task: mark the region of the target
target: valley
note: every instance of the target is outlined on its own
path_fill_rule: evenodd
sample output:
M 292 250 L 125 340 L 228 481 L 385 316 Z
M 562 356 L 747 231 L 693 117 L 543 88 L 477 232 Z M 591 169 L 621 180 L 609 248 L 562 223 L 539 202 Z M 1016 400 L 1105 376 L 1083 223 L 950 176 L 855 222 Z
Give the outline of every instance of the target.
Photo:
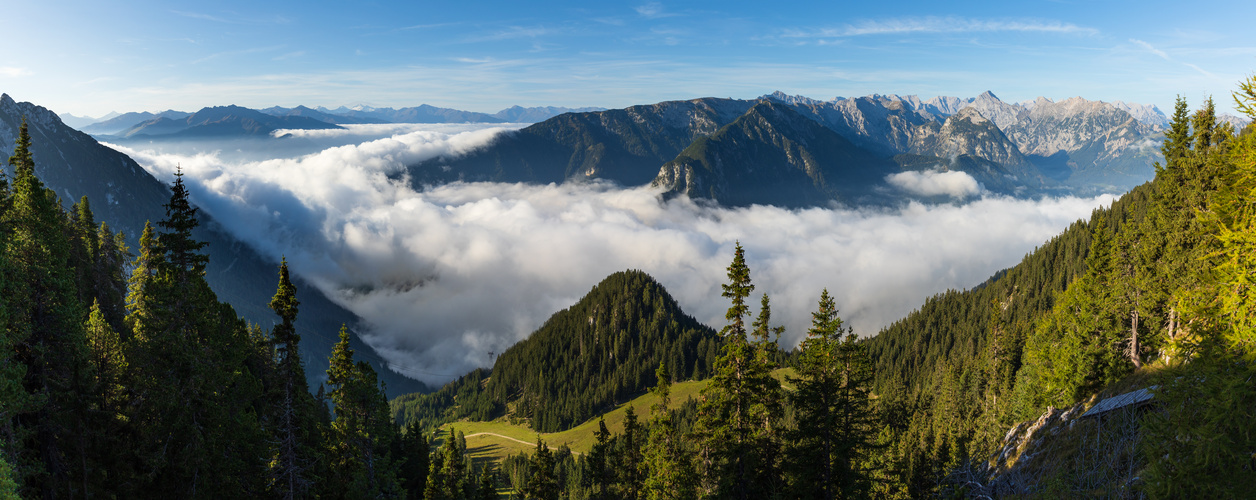
M 1166 128 L 1139 123 L 1115 105 L 1066 100 L 1065 109 L 1095 114 L 1077 123 L 1043 111 L 1055 103 L 1039 101 L 1032 107 L 1002 103 L 989 92 L 937 121 L 947 101 L 878 96 L 823 102 L 777 94 L 758 101 L 702 100 L 565 114 L 523 127 L 394 128 L 394 124 L 321 122 L 317 127 L 243 139 L 265 129 L 246 124 L 227 141 L 305 141 L 312 154 L 251 159 L 181 151 L 174 132 L 169 148 L 98 144 L 45 109 L 0 97 L 10 131 L 29 132 L 31 169 L 7 175 L 31 183 L 35 174 L 66 199 L 106 199 L 69 206 L 70 220 L 107 220 L 143 266 L 151 244 L 140 218 L 171 229 L 177 201 L 189 197 L 203 208 L 185 234 L 207 243 L 205 289 L 259 328 L 235 330 L 274 352 L 234 376 L 255 377 L 264 389 L 252 405 L 278 396 L 267 379 L 283 373 L 300 379 L 298 414 L 311 422 L 345 422 L 317 408 L 350 408 L 347 390 L 366 391 L 363 424 L 389 441 L 398 487 L 416 491 L 419 485 L 471 489 L 490 470 L 515 491 L 524 491 L 535 479 L 536 460 L 556 460 L 554 482 L 574 496 L 642 488 L 632 473 L 599 473 L 614 462 L 665 459 L 677 474 L 673 487 L 701 487 L 700 477 L 719 478 L 723 466 L 756 459 L 755 473 L 776 478 L 757 487 L 805 490 L 799 459 L 814 450 L 804 429 L 839 410 L 857 423 L 841 428 L 851 451 L 844 461 L 858 487 L 887 496 L 1040 493 L 1070 467 L 1071 447 L 1017 437 L 999 437 L 1045 411 L 1046 429 L 1080 426 L 1070 420 L 1118 387 L 1173 386 L 1176 373 L 1213 369 L 1235 352 L 1207 340 L 1224 338 L 1224 331 L 1175 327 L 1182 313 L 1217 318 L 1210 310 L 1188 309 L 1209 280 L 1189 256 L 1211 247 L 1179 240 L 1182 231 L 1204 231 L 1186 206 L 1230 210 L 1213 199 L 1227 173 L 1212 157 L 1245 141 L 1207 108 L 1188 116 L 1183 103 Z M 359 233 L 378 206 L 423 221 L 370 234 L 434 235 L 440 220 L 480 221 L 479 239 L 451 239 L 458 257 L 492 255 L 476 242 L 495 241 L 499 249 L 522 241 L 533 266 L 503 275 L 499 255 L 471 268 L 442 267 L 439 246 L 398 244 L 380 265 L 364 257 L 381 249 Z M 892 281 L 876 296 L 877 282 L 902 260 L 878 259 L 863 274 L 840 271 L 879 252 L 931 252 L 913 281 Z M 531 217 L 537 226 L 592 232 L 587 244 L 549 251 L 543 242 L 555 237 L 483 240 L 485 235 L 524 235 L 511 225 Z M 609 234 L 661 245 L 668 258 L 633 270 L 639 256 L 590 243 Z M 829 261 L 817 269 L 806 255 L 842 240 L 844 227 L 873 253 Z M 1170 162 L 1121 197 L 1078 198 L 1078 192 L 1115 190 L 1114 178 L 1139 174 L 1141 161 Z M 564 170 L 528 166 L 557 165 L 551 153 L 536 156 L 522 171 L 501 161 L 540 153 L 561 152 L 571 137 L 592 155 L 567 161 Z M 342 181 L 313 197 L 290 173 L 323 171 Z M 816 410 L 805 399 L 822 386 L 844 393 L 845 406 Z M 750 398 L 752 420 L 726 424 L 729 397 Z M 723 439 L 720 425 L 739 425 L 767 450 Z M 1111 460 L 1152 471 L 1158 462 L 1126 450 Z M 282 261 L 280 291 L 263 306 L 275 259 Z M 930 226 L 952 234 L 972 228 L 961 244 L 948 249 Z M 128 354 L 143 357 L 149 332 L 124 342 Z M 1152 285 L 1171 261 L 1188 278 Z M 844 384 L 823 386 L 824 366 L 840 366 Z M 766 292 L 760 308 L 739 306 L 756 284 Z M 853 128 L 842 108 L 880 116 Z M 1065 462 L 1028 462 L 1043 445 Z M 1067 171 L 1044 168 L 1042 157 L 1065 155 Z M 88 176 L 70 172 L 79 164 L 116 165 Z M 733 297 L 729 324 L 717 334 L 723 300 Z M 1164 137 L 1159 157 L 1132 146 Z M 142 332 L 144 316 L 108 328 Z M 279 424 L 237 419 L 246 433 Z M 466 274 L 506 279 L 496 290 Z M 931 290 L 905 294 L 903 283 L 928 283 Z M 973 250 L 987 241 L 1000 246 L 981 259 Z M 475 305 L 504 300 L 496 313 L 485 314 Z M 669 448 L 656 441 L 667 434 L 688 444 Z M 527 277 L 542 267 L 580 271 Z M 606 277 L 576 301 L 589 276 Z M 1172 175 L 1195 191 L 1170 192 Z M 695 462 L 695 453 L 725 453 L 712 462 Z M 1019 225 L 1014 233 L 992 231 L 990 223 Z M 776 243 L 809 242 L 796 254 Z M 287 292 L 302 313 L 278 303 Z M 1162 241 L 1150 251 L 1131 246 L 1143 241 Z M 729 244 L 736 257 L 721 278 Z M 986 464 L 984 455 L 1003 449 L 1004 457 Z M 754 328 L 739 324 L 758 310 Z M 412 318 L 443 326 L 415 328 Z M 1046 132 L 1056 143 L 1032 142 Z

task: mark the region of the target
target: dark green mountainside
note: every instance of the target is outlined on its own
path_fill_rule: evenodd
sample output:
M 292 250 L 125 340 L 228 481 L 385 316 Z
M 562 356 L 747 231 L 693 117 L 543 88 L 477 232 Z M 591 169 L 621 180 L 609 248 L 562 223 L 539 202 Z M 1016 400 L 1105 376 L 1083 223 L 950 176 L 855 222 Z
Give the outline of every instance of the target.
M 106 222 L 115 230 L 124 232 L 133 251 L 146 221 L 160 221 L 166 216 L 163 205 L 170 198 L 170 190 L 129 157 L 100 144 L 90 137 L 63 124 L 51 110 L 28 103 L 17 103 L 5 94 L 0 99 L 0 153 L 6 157 L 12 150 L 16 133 L 24 115 L 28 121 L 37 173 L 48 187 L 54 190 L 65 205 L 87 195 L 98 220 Z M 276 265 L 222 230 L 210 216 L 199 211 L 200 225 L 194 233 L 199 240 L 208 242 L 209 263 L 206 269 L 206 279 L 220 299 L 231 304 L 242 317 L 264 326 L 271 326 L 275 317 L 268 307 Z M 331 302 L 312 286 L 294 277 L 298 285 L 298 298 L 306 306 L 297 321 L 297 329 L 305 338 L 301 353 L 308 367 L 310 387 L 317 387 L 327 366 L 327 355 L 336 341 L 335 333 L 343 322 L 353 326 L 359 321 L 355 315 Z M 383 359 L 354 334 L 352 344 L 361 359 L 369 361 L 387 386 L 390 396 L 426 389 L 424 385 L 387 368 Z M 5 167 L 11 179 L 14 171 Z
M 429 395 L 407 395 L 393 401 L 394 412 L 402 423 L 418 422 L 424 429 L 464 418 L 487 421 L 502 415 L 529 421 L 532 428 L 542 432 L 562 431 L 608 410 L 615 404 L 636 396 L 656 383 L 654 371 L 662 361 L 678 380 L 707 378 L 721 345 L 715 331 L 682 312 L 678 304 L 657 281 L 640 271 L 626 271 L 609 275 L 573 306 L 555 313 L 542 327 L 498 357 L 490 373 L 479 369 Z
M 665 188 L 664 196 L 685 194 L 693 198 L 708 198 L 725 205 L 740 206 L 756 203 L 790 207 L 820 206 L 833 199 L 850 204 L 856 200 L 868 200 L 878 195 L 872 187 L 897 169 L 893 163 L 860 148 L 831 130 L 801 115 L 786 105 L 765 100 L 757 103 L 743 115 L 709 136 L 698 138 L 674 159 L 663 165 L 652 185 Z
M 687 101 L 673 101 L 606 111 L 563 114 L 512 133 L 503 134 L 481 148 L 454 158 L 439 157 L 409 167 L 412 182 L 416 187 L 458 181 L 526 182 L 539 184 L 598 179 L 614 181 L 627 187 L 649 183 L 658 173 L 659 166 L 673 159 L 696 139 L 713 133 L 745 112 L 754 102 L 725 99 L 703 98 Z

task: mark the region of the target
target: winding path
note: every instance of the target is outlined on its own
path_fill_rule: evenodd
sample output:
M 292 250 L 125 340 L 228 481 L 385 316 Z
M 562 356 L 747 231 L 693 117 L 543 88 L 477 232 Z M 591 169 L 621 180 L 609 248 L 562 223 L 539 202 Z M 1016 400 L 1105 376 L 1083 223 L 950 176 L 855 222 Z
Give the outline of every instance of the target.
M 504 439 L 531 446 L 535 446 L 536 443 L 532 442 L 528 442 L 508 436 L 490 432 L 479 432 L 477 433 L 465 435 L 464 438 L 471 438 L 483 435 L 493 436 Z M 572 455 L 581 455 L 584 453 L 572 450 Z

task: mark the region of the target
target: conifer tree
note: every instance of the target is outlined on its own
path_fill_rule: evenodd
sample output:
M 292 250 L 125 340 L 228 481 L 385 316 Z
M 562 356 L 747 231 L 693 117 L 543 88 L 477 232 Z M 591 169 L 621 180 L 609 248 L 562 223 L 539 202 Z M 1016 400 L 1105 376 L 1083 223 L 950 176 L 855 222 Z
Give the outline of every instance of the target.
M 527 498 L 535 500 L 558 500 L 561 492 L 559 480 L 555 473 L 555 458 L 545 442 L 538 436 L 535 451 L 530 463 L 531 475 L 522 493 Z
M 271 334 L 280 389 L 279 400 L 276 405 L 274 436 L 276 442 L 271 463 L 272 488 L 286 499 L 305 497 L 312 484 L 311 468 L 317 459 L 315 452 L 318 446 L 314 401 L 309 392 L 299 350 L 300 335 L 296 331 L 295 322 L 299 306 L 295 288 L 290 279 L 285 259 L 281 259 L 278 288 L 269 306 L 280 317 L 280 323 L 273 328 Z
M 395 432 L 387 400 L 379 386 L 375 371 L 365 362 L 354 363 L 352 350 L 349 346 L 349 330 L 343 324 L 339 335 L 340 341 L 334 346 L 328 369 L 328 384 L 335 415 L 332 425 L 332 468 L 338 476 L 332 481 L 346 488 L 345 494 L 363 498 L 398 495 L 401 489 L 396 482 L 396 472 L 389 455 L 392 440 Z
M 427 481 L 427 477 L 429 470 L 429 461 L 430 447 L 417 419 L 406 426 L 405 432 L 399 435 L 395 441 L 393 456 L 397 461 L 398 469 L 398 480 L 402 490 L 406 492 L 407 498 L 422 498 Z
M 829 499 L 861 496 L 868 489 L 866 473 L 860 466 L 874 438 L 869 395 L 872 374 L 865 348 L 843 324 L 833 300 L 825 289 L 821 294 L 818 310 L 813 313 L 813 325 L 801 346 L 797 378 L 790 378 L 796 387 L 793 397 L 797 426 L 791 434 L 792 444 L 789 450 L 791 481 L 795 497 Z
M 773 430 L 781 415 L 779 382 L 771 376 L 769 337 L 771 331 L 769 298 L 764 294 L 759 316 L 753 325 L 757 346 L 752 346 L 747 339 L 742 317 L 750 312 L 744 301 L 753 289 L 742 249 L 738 243 L 733 260 L 728 269 L 729 284 L 723 285 L 723 295 L 731 299 L 732 304 L 726 315 L 730 323 L 723 329 L 728 339 L 723 348 L 723 355 L 717 360 L 711 382 L 703 392 L 703 398 L 699 408 L 698 433 L 702 440 L 701 457 L 704 493 L 719 498 L 762 498 L 771 496 L 778 485 L 778 443 Z
M 1211 210 L 1220 229 L 1218 239 L 1221 245 L 1216 277 L 1218 285 L 1218 314 L 1225 322 L 1224 337 L 1230 347 L 1249 359 L 1256 360 L 1256 294 L 1251 293 L 1256 284 L 1256 278 L 1251 271 L 1256 268 L 1256 133 L 1249 132 L 1239 135 L 1229 156 L 1233 166 L 1221 184 L 1224 188 L 1214 201 Z M 1256 120 L 1256 77 L 1250 77 L 1240 84 L 1240 90 L 1233 95 L 1237 107 Z
M 476 489 L 477 493 L 475 499 L 478 500 L 496 500 L 498 497 L 496 490 L 496 486 L 495 475 L 492 469 L 492 464 L 486 463 L 481 469 L 481 473 L 478 480 L 478 485 Z
M 605 419 L 600 417 L 598 423 L 598 430 L 594 432 L 595 441 L 588 455 L 588 461 L 589 473 L 585 476 L 586 480 L 584 486 L 590 489 L 590 499 L 595 500 L 609 499 L 611 482 L 610 477 L 610 469 L 611 435 L 605 424 Z
M 36 404 L 17 414 L 16 426 L 27 433 L 24 457 L 13 463 L 26 490 L 33 495 L 56 496 L 73 494 L 82 487 L 81 469 L 73 466 L 85 460 L 80 433 L 86 426 L 82 419 L 87 410 L 79 394 L 88 393 L 87 348 L 82 326 L 86 312 L 78 299 L 65 216 L 55 197 L 36 176 L 28 128 L 23 120 L 13 154 L 8 161 L 15 171 L 10 205 L 6 214 L 8 237 L 7 251 L 13 284 L 7 297 L 10 313 L 10 340 L 15 346 L 16 360 L 25 366 L 24 389 Z
M 256 373 L 246 362 L 257 352 L 248 327 L 230 306 L 219 301 L 204 279 L 205 256 L 195 253 L 206 245 L 191 236 L 197 220 L 179 176 L 167 207 L 167 218 L 156 225 L 166 229 L 154 236 L 150 225 L 144 232 L 129 287 L 127 321 L 135 337 L 127 357 L 131 364 L 130 384 L 135 403 L 128 407 L 128 423 L 138 435 L 137 466 L 145 482 L 137 487 L 154 495 L 177 497 L 224 496 L 241 495 L 264 488 L 265 462 L 256 458 L 266 456 L 265 435 L 254 408 L 266 407 Z
M 618 440 L 619 447 L 616 456 L 616 487 L 614 491 L 618 497 L 628 500 L 639 500 L 643 494 L 645 475 L 643 464 L 642 449 L 644 441 L 648 439 L 647 430 L 642 428 L 637 417 L 633 406 L 628 406 L 625 410 L 625 417 L 623 431 Z
M 125 235 L 121 232 L 113 233 L 107 223 L 101 222 L 96 234 L 99 245 L 98 257 L 92 266 L 94 290 L 92 296 L 99 304 L 104 317 L 115 330 L 121 332 L 125 326 L 127 285 L 125 271 L 129 250 Z
M 670 398 L 671 376 L 665 363 L 661 363 L 656 372 L 658 383 L 652 392 L 659 398 L 659 402 L 652 406 L 649 438 L 643 450 L 641 468 L 645 473 L 643 492 L 647 500 L 687 500 L 696 498 L 696 478 L 690 453 L 685 449 L 683 436 L 677 428 L 670 407 Z

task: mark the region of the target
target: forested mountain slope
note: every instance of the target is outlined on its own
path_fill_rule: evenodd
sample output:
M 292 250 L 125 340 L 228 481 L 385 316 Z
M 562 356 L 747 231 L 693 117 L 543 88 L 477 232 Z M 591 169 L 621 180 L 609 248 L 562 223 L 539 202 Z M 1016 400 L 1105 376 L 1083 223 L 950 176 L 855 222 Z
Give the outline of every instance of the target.
M 641 271 L 626 271 L 609 275 L 574 305 L 551 316 L 536 332 L 498 356 L 491 371 L 477 370 L 429 395 L 409 395 L 393 402 L 400 422 L 419 422 L 426 428 L 467 417 L 477 420 L 488 420 L 505 415 L 530 424 L 532 428 L 546 433 L 567 429 L 614 407 L 655 384 L 654 370 L 663 361 L 679 380 L 709 377 L 720 343 L 714 331 L 685 314 L 661 285 Z
M 125 232 L 127 244 L 134 250 L 146 221 L 156 222 L 166 217 L 165 205 L 171 190 L 129 157 L 99 143 L 89 136 L 64 125 L 51 110 L 29 103 L 17 103 L 6 94 L 0 97 L 0 155 L 8 156 L 12 152 L 18 129 L 25 116 L 31 137 L 36 173 L 67 205 L 87 196 L 98 222 L 107 222 L 113 230 Z M 218 227 L 212 217 L 202 211 L 197 213 L 200 223 L 194 233 L 199 240 L 208 242 L 209 263 L 206 268 L 206 278 L 218 296 L 251 322 L 267 326 L 274 324 L 274 313 L 268 309 L 275 265 Z M 341 324 L 356 326 L 359 318 L 329 300 L 313 287 L 294 277 L 298 285 L 298 297 L 308 308 L 297 320 L 297 328 L 306 337 L 302 354 L 310 368 L 310 386 L 316 388 L 325 371 L 327 355 L 336 341 L 336 334 Z M 387 385 L 391 396 L 425 389 L 425 385 L 389 370 L 380 356 L 354 334 L 352 343 L 360 358 L 370 361 Z M 14 174 L 12 167 L 3 167 L 10 177 Z
M 1251 444 L 1251 413 L 1233 414 L 1223 408 L 1256 398 L 1256 391 L 1239 381 L 1251 376 L 1246 359 L 1253 355 L 1245 288 L 1255 268 L 1249 256 L 1251 191 L 1256 145 L 1250 130 L 1241 135 L 1216 120 L 1211 101 L 1192 114 L 1180 99 L 1162 150 L 1165 160 L 1155 180 L 1128 193 L 1109 208 L 1096 210 L 1089 222 L 1079 222 L 1013 267 L 971 291 L 945 293 L 929 300 L 922 308 L 867 341 L 876 366 L 876 389 L 880 393 L 890 461 L 900 467 L 907 494 L 920 495 L 944 491 L 986 494 L 1075 495 L 1096 487 L 1093 477 L 1135 478 L 1136 484 L 1099 484 L 1107 494 L 1123 497 L 1184 495 L 1183 482 L 1203 481 L 1215 495 L 1231 496 L 1254 478 L 1238 471 Z M 1122 455 L 1082 474 L 1078 450 L 1095 448 L 1082 442 L 1053 446 L 1053 467 L 1036 469 L 1033 483 L 1006 473 L 1016 467 L 1016 449 L 1009 462 L 1004 435 L 1017 422 L 1061 417 L 1048 409 L 1076 407 L 1063 417 L 1074 420 L 1105 389 L 1114 385 L 1127 391 L 1154 385 L 1155 410 L 1133 423 L 1136 432 L 1123 434 Z M 1071 433 L 1034 439 L 1088 440 L 1113 437 L 1086 426 L 1097 434 Z M 1183 435 L 1201 439 L 1224 439 L 1228 444 L 1212 450 L 1180 439 Z M 1210 452 L 1235 457 L 1235 462 L 1207 460 Z M 1243 102 L 1256 103 L 1250 81 Z M 1000 448 L 1004 458 L 986 460 Z M 1124 467 L 1123 471 L 1103 471 L 1102 467 Z M 1200 391 L 1214 385 L 1226 391 Z

